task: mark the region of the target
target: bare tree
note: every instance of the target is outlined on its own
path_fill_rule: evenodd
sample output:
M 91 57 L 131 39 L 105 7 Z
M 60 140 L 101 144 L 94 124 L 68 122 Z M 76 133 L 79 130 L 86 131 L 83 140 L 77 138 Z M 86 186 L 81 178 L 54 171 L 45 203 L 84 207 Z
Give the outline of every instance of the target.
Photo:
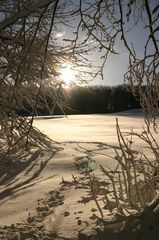
M 58 94 L 61 84 L 58 68 L 62 63 L 69 61 L 73 62 L 75 61 L 82 65 L 85 60 L 81 53 L 86 51 L 88 45 L 86 43 L 82 46 L 78 45 L 75 47 L 66 41 L 65 45 L 61 44 L 60 40 L 56 37 L 61 28 L 69 28 L 73 17 L 73 9 L 71 6 L 71 2 L 59 1 L 28 1 L 14 1 L 9 0 L 0 2 L 1 15 L 0 32 L 0 50 L 1 54 L 0 59 L 0 94 L 1 114 L 0 119 L 1 131 L 1 135 L 4 141 L 8 143 L 8 148 L 16 145 L 21 139 L 25 140 L 27 145 L 29 140 L 32 127 L 33 120 L 36 113 L 37 109 L 41 104 L 40 97 L 46 104 L 45 96 L 49 93 L 48 89 L 52 88 L 53 92 L 52 96 L 53 105 L 57 103 Z M 31 114 L 32 118 L 28 119 L 21 117 L 17 114 L 18 109 L 24 109 L 27 104 L 32 108 Z M 87 74 L 86 70 L 83 71 Z
M 115 47 L 118 41 L 122 40 L 129 55 L 128 71 L 125 75 L 125 80 L 130 83 L 134 92 L 139 91 L 140 101 L 147 115 L 147 120 L 155 118 L 156 113 L 158 113 L 159 87 L 158 82 L 159 48 L 159 26 L 159 4 L 157 0 L 152 2 L 145 0 L 140 1 L 136 0 L 120 1 L 122 0 L 95 0 L 91 1 L 85 0 L 37 0 L 17 0 L 1 0 L 0 5 L 0 96 L 1 113 L 0 117 L 1 135 L 8 142 L 8 146 L 14 145 L 18 139 L 23 139 L 28 143 L 30 133 L 34 117 L 38 108 L 41 104 L 40 97 L 45 102 L 45 97 L 49 88 L 53 88 L 52 100 L 56 105 L 57 97 L 57 93 L 62 83 L 60 76 L 59 68 L 62 63 L 71 62 L 76 71 L 77 82 L 89 81 L 98 75 L 103 76 L 103 68 L 109 54 L 119 54 Z M 143 56 L 140 55 L 135 48 L 135 44 L 130 41 L 129 35 L 138 25 L 142 25 L 147 34 L 147 38 L 143 47 Z M 32 109 L 30 119 L 21 117 L 17 114 L 17 110 L 25 108 L 25 103 L 30 105 Z M 60 32 L 65 33 L 62 38 L 57 37 Z
M 87 42 L 91 39 L 99 44 L 98 48 L 102 53 L 103 63 L 101 66 L 101 72 L 102 70 L 108 55 L 108 53 L 117 54 L 116 45 L 120 40 L 124 43 L 125 49 L 129 56 L 128 69 L 127 73 L 125 75 L 125 81 L 132 85 L 131 86 L 135 95 L 137 90 L 140 98 L 141 105 L 145 111 L 147 121 L 154 120 L 159 109 L 158 106 L 159 96 L 158 92 L 159 88 L 158 82 L 159 78 L 159 16 L 159 1 L 152 1 L 142 0 L 143 1 L 132 0 L 124 1 L 120 0 L 104 1 L 80 1 L 79 7 L 80 25 L 87 34 Z M 136 49 L 136 35 L 132 39 L 132 34 L 139 34 L 139 30 L 140 28 L 145 35 L 145 38 L 142 48 L 140 52 Z
M 30 143 L 50 147 L 50 140 L 36 129 L 32 127 L 33 121 L 38 108 L 42 107 L 43 102 L 48 107 L 45 97 L 48 95 L 52 98 L 53 106 L 50 110 L 51 115 L 57 103 L 62 108 L 63 102 L 58 101 L 62 83 L 60 72 L 60 65 L 70 62 L 76 71 L 76 76 L 77 82 L 86 82 L 99 75 L 103 78 L 103 69 L 109 54 L 119 54 L 116 48 L 119 41 L 123 41 L 128 57 L 128 70 L 125 76 L 125 81 L 130 84 L 133 92 L 139 94 L 140 101 L 142 106 L 145 111 L 148 125 L 151 119 L 155 124 L 155 117 L 159 110 L 159 1 L 137 0 L 23 0 L 1 0 L 0 3 L 0 148 L 7 154 L 14 150 L 24 146 L 28 147 Z M 117 124 L 118 136 L 122 158 L 116 150 L 118 163 L 121 165 L 123 177 L 126 175 L 124 187 L 131 205 L 132 205 L 130 190 L 132 186 L 130 175 L 130 169 L 133 169 L 134 173 L 135 185 L 134 190 L 137 201 L 139 200 L 141 207 L 145 206 L 141 192 L 138 186 L 137 171 L 133 161 L 135 157 L 129 150 L 128 146 L 123 137 Z M 135 39 L 130 39 L 132 32 L 140 26 L 146 33 L 146 38 L 142 48 L 144 54 L 138 53 L 135 43 Z M 28 104 L 30 107 L 30 119 L 19 115 L 18 110 L 20 109 L 24 110 Z M 158 208 L 159 198 L 157 196 L 150 206 L 151 210 L 158 213 Z M 114 178 L 101 167 L 103 171 L 114 185 Z M 151 144 L 152 140 L 155 144 L 154 138 L 150 139 L 148 134 L 142 137 Z M 154 147 L 150 147 L 158 158 L 158 144 Z M 128 170 L 125 166 L 129 163 L 126 153 L 132 162 L 132 164 Z M 119 200 L 117 195 L 115 195 L 117 206 L 119 209 Z M 152 198 L 154 195 L 154 189 L 149 183 L 143 187 L 148 185 L 153 192 Z M 142 168 L 143 176 L 147 179 L 144 168 Z M 112 185 L 116 194 L 116 186 Z M 134 217 L 136 223 L 136 214 Z M 147 207 L 143 212 L 147 211 Z

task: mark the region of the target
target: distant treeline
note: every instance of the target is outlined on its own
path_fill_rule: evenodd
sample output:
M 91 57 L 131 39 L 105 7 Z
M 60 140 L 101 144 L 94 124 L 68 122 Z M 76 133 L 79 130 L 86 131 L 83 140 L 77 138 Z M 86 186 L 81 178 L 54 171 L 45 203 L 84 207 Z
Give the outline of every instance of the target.
M 82 114 L 91 113 L 109 113 L 122 111 L 136 108 L 140 108 L 140 104 L 138 99 L 133 95 L 129 86 L 125 85 L 118 85 L 120 86 L 113 87 L 101 86 L 77 87 L 72 89 L 66 90 L 65 91 L 66 93 L 68 106 L 70 106 L 71 110 L 66 110 L 67 113 L 78 113 Z
M 98 86 L 76 87 L 68 89 L 60 88 L 55 89 L 47 90 L 47 94 L 44 96 L 40 96 L 41 107 L 37 109 L 36 114 L 39 115 L 43 115 L 58 114 L 80 114 L 103 113 L 110 113 L 122 111 L 131 109 L 140 108 L 140 104 L 138 99 L 133 95 L 129 86 L 125 85 L 121 85 L 113 87 L 103 86 Z M 31 107 L 27 104 L 24 110 L 18 110 L 19 114 L 24 115 L 29 115 L 31 111 Z

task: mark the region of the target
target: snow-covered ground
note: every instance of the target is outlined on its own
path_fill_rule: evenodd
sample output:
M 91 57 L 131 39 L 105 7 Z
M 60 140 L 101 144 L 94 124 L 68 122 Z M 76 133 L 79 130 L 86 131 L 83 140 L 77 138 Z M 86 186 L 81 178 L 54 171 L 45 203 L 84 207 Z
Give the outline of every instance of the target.
M 134 110 L 129 112 L 124 112 L 117 114 L 100 114 L 78 115 L 70 115 L 66 117 L 61 116 L 46 119 L 45 117 L 41 117 L 34 121 L 34 126 L 41 130 L 44 133 L 50 137 L 50 138 L 60 142 L 69 141 L 104 142 L 108 144 L 115 143 L 117 139 L 116 138 L 116 118 L 118 118 L 120 126 L 122 131 L 127 132 L 132 128 L 138 131 L 141 127 L 144 122 L 143 118 L 143 114 L 138 110 Z
M 142 129 L 144 122 L 143 114 L 138 111 L 126 112 L 118 114 L 105 114 L 99 115 L 95 114 L 89 115 L 73 115 L 65 117 L 60 116 L 53 118 L 48 118 L 42 117 L 34 120 L 34 126 L 54 140 L 58 142 L 57 146 L 61 146 L 61 150 L 55 153 L 38 150 L 34 150 L 34 154 L 26 156 L 22 159 L 22 163 L 14 166 L 2 166 L 4 170 L 1 175 L 0 196 L 0 225 L 8 225 L 25 220 L 30 212 L 32 212 L 37 204 L 38 199 L 45 199 L 48 192 L 59 188 L 62 178 L 69 183 L 72 179 L 72 176 L 81 176 L 80 161 L 86 159 L 94 159 L 97 163 L 97 168 L 94 172 L 98 174 L 98 168 L 99 164 L 106 164 L 112 168 L 116 167 L 116 162 L 109 157 L 114 155 L 114 150 L 110 147 L 118 144 L 116 134 L 116 118 L 118 118 L 121 129 L 124 134 L 128 133 L 132 128 L 139 133 Z M 77 228 L 83 228 L 86 222 L 91 224 L 90 216 L 91 210 L 96 208 L 95 202 L 90 200 L 88 204 L 82 204 L 81 199 L 89 189 L 73 188 L 63 186 L 62 190 L 64 197 L 63 203 L 57 207 L 56 211 L 46 219 L 51 227 L 57 228 L 58 233 L 66 235 L 69 228 L 70 235 L 75 235 Z M 147 157 L 152 155 L 147 149 Z M 142 143 L 139 140 L 137 143 L 140 147 Z

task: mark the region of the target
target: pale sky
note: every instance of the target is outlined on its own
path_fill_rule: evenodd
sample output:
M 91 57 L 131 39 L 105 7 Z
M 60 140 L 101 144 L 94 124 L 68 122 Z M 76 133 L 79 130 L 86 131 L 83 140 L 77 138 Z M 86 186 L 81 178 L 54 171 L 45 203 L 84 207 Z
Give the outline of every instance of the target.
M 99 79 L 93 81 L 92 84 L 106 85 L 110 86 L 117 85 L 124 83 L 124 75 L 127 71 L 128 63 L 128 53 L 125 47 L 123 42 L 119 39 L 116 45 L 117 51 L 121 54 L 117 55 L 109 54 L 104 70 L 104 78 L 103 80 L 99 78 Z M 148 34 L 148 31 L 144 28 L 142 24 L 140 24 L 140 25 L 133 28 L 132 32 L 130 32 L 127 36 L 129 43 L 133 42 L 136 52 L 139 57 L 143 56 L 145 42 L 146 42 Z
M 97 80 L 93 80 L 91 84 L 96 85 L 107 85 L 109 86 L 122 84 L 124 81 L 124 73 L 126 73 L 128 64 L 128 54 L 124 45 L 120 39 L 116 42 L 116 50 L 121 54 L 117 55 L 112 55 L 111 53 L 108 57 L 107 61 L 104 68 L 104 77 L 103 81 L 99 76 Z M 148 34 L 148 33 L 147 29 L 144 29 L 144 27 L 140 21 L 138 25 L 134 27 L 132 31 L 127 34 L 126 36 L 129 41 L 129 43 L 133 42 L 137 54 L 140 58 L 143 54 L 145 41 L 146 41 Z M 62 29 L 56 34 L 55 38 L 60 39 L 65 38 L 68 34 L 68 37 L 71 33 L 66 31 L 65 29 Z M 156 0 L 151 0 L 152 5 L 159 1 Z M 1 18 L 2 18 L 2 14 L 1 12 L 0 17 Z M 95 59 L 95 55 L 93 56 L 91 57 Z M 131 22 L 131 20 L 129 24 L 130 26 Z
M 117 85 L 124 83 L 124 75 L 127 71 L 128 61 L 128 53 L 122 41 L 119 39 L 116 43 L 116 45 L 117 51 L 121 54 L 117 55 L 109 55 L 108 59 L 104 69 L 104 80 L 100 79 L 96 80 L 92 82 L 93 84 L 110 85 L 108 86 Z M 125 35 L 128 40 L 129 44 L 130 47 L 132 41 L 134 48 L 139 59 L 143 59 L 142 58 L 144 54 L 144 48 L 149 35 L 150 34 L 148 28 L 144 26 L 148 25 L 148 19 L 147 15 L 143 17 L 143 22 L 141 21 L 136 25 L 132 27 L 131 31 L 127 33 L 125 31 Z M 151 0 L 150 3 L 151 8 L 153 9 L 159 2 L 158 0 Z M 153 44 L 151 44 L 151 39 L 150 42 L 148 50 L 150 54 L 154 51 Z M 131 18 L 129 23 L 124 22 L 126 23 L 123 25 L 127 28 L 129 28 L 132 23 L 132 22 Z M 157 39 L 159 39 L 159 34 L 157 31 L 156 34 Z
M 127 71 L 128 65 L 128 52 L 125 47 L 123 41 L 119 38 L 115 45 L 115 49 L 120 53 L 118 54 L 119 55 L 109 54 L 105 65 L 103 74 L 104 78 L 103 80 L 98 75 L 98 78 L 93 80 L 90 84 L 93 85 L 101 85 L 112 86 L 122 84 L 124 83 L 124 75 Z M 135 48 L 137 56 L 140 58 L 142 58 L 144 51 L 144 46 L 147 40 L 148 34 L 149 34 L 148 30 L 144 27 L 143 23 L 139 22 L 139 24 L 132 29 L 130 33 L 125 34 L 126 37 L 128 40 L 130 46 L 132 41 Z M 61 40 L 67 36 L 69 39 L 70 33 L 61 30 L 57 36 L 57 38 L 61 39 Z M 97 59 L 96 54 L 92 54 L 92 58 L 96 61 L 96 60 L 99 61 L 99 55 Z

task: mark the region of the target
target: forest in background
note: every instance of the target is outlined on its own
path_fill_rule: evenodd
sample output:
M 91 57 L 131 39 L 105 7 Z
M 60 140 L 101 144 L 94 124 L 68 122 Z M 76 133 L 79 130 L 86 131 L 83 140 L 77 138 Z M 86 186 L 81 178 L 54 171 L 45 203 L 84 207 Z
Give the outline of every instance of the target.
M 134 96 L 129 86 L 127 85 L 121 85 L 112 87 L 106 86 L 87 86 L 79 87 L 79 86 L 71 88 L 65 88 L 61 87 L 48 89 L 49 88 L 44 89 L 45 94 L 41 95 L 39 99 L 40 103 L 39 106 L 40 106 L 37 110 L 36 115 L 69 114 L 81 114 L 106 113 L 110 113 L 139 108 L 141 107 L 137 96 Z M 30 115 L 32 111 L 31 106 L 27 103 L 25 103 L 23 109 L 17 110 L 19 115 L 26 115 L 26 116 Z M 37 92 L 34 88 L 34 93 Z M 33 94 L 32 96 L 34 99 L 34 94 Z M 54 100 L 52 97 L 54 94 Z

